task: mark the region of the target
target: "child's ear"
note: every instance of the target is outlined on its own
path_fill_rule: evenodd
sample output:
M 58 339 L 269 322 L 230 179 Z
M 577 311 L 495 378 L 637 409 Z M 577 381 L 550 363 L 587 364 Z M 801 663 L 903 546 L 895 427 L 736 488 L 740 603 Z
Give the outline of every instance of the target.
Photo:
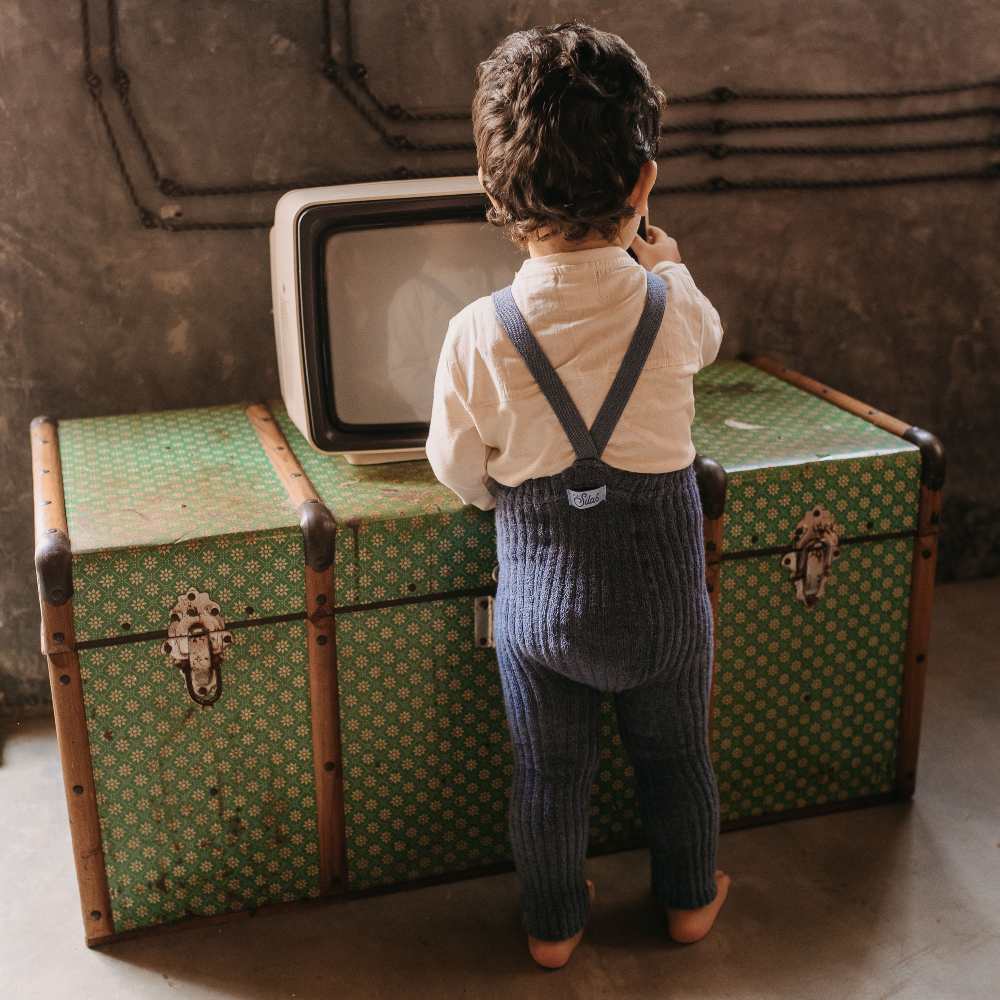
M 658 172 L 658 166 L 655 158 L 641 164 L 639 176 L 634 187 L 627 200 L 636 210 L 639 215 L 648 215 L 648 197 L 651 192 L 656 180 Z
M 485 188 L 483 181 L 483 172 L 480 165 L 477 172 L 479 183 L 484 192 L 493 206 L 499 211 L 499 206 L 489 192 Z

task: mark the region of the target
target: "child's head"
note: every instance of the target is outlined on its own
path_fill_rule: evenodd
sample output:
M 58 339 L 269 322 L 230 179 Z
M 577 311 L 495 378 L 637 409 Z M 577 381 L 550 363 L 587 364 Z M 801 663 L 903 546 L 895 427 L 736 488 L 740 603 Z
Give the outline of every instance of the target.
M 642 165 L 655 162 L 664 94 L 652 81 L 647 67 L 620 37 L 573 21 L 545 28 L 534 28 L 510 34 L 478 67 L 472 111 L 474 135 L 482 182 L 493 204 L 486 217 L 518 243 L 557 236 L 569 242 L 597 238 L 615 243 L 636 211 L 629 199 L 641 178 L 655 177 L 655 171 Z

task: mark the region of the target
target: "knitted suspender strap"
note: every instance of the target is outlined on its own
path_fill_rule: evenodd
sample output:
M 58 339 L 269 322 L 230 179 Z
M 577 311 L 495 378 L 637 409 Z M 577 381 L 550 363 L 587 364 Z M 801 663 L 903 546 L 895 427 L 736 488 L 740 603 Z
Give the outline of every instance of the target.
M 666 284 L 659 276 L 647 271 L 647 294 L 641 317 L 610 389 L 590 430 L 586 426 L 574 402 L 532 333 L 515 303 L 510 286 L 493 293 L 492 298 L 497 316 L 554 411 L 569 439 L 578 459 L 600 457 L 633 391 L 660 327 L 666 301 Z
M 577 408 L 557 374 L 528 327 L 513 298 L 511 287 L 507 287 L 493 293 L 492 298 L 496 313 L 508 336 L 514 344 L 555 413 L 568 437 L 578 459 L 598 457 L 593 441 Z
M 602 454 L 635 387 L 660 328 L 666 301 L 666 282 L 653 272 L 647 272 L 647 295 L 640 319 L 611 387 L 590 429 L 590 433 L 598 456 Z

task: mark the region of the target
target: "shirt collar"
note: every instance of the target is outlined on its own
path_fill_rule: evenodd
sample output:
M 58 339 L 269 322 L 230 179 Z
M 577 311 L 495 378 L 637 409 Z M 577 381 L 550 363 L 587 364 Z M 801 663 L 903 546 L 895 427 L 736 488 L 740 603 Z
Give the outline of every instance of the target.
M 602 263 L 610 266 L 621 265 L 639 266 L 621 246 L 612 245 L 581 250 L 560 252 L 537 257 L 528 257 L 521 264 L 518 274 L 529 274 L 542 273 L 557 267 L 581 266 L 589 264 Z

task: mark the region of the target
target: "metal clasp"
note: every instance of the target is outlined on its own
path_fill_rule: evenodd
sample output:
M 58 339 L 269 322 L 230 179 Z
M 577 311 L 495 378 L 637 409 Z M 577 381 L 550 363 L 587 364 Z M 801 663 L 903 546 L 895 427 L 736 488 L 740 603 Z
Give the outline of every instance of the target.
M 485 647 L 494 647 L 493 624 L 494 597 L 490 595 L 484 595 L 475 597 L 474 620 L 474 638 L 476 646 Z
M 197 703 L 204 706 L 214 704 L 222 694 L 221 666 L 226 646 L 232 643 L 232 634 L 226 630 L 219 606 L 204 592 L 198 592 L 193 588 L 180 596 L 171 611 L 167 639 L 162 645 L 162 650 L 184 674 L 188 695 Z
M 485 647 L 495 647 L 494 636 L 494 595 L 482 595 L 474 598 L 474 639 L 476 646 Z M 495 563 L 491 571 L 491 577 L 498 584 L 499 564 Z
M 793 535 L 793 549 L 781 558 L 782 565 L 789 571 L 796 590 L 796 597 L 809 608 L 813 607 L 823 595 L 833 561 L 839 554 L 839 535 L 831 513 L 820 507 L 815 507 L 802 517 Z

